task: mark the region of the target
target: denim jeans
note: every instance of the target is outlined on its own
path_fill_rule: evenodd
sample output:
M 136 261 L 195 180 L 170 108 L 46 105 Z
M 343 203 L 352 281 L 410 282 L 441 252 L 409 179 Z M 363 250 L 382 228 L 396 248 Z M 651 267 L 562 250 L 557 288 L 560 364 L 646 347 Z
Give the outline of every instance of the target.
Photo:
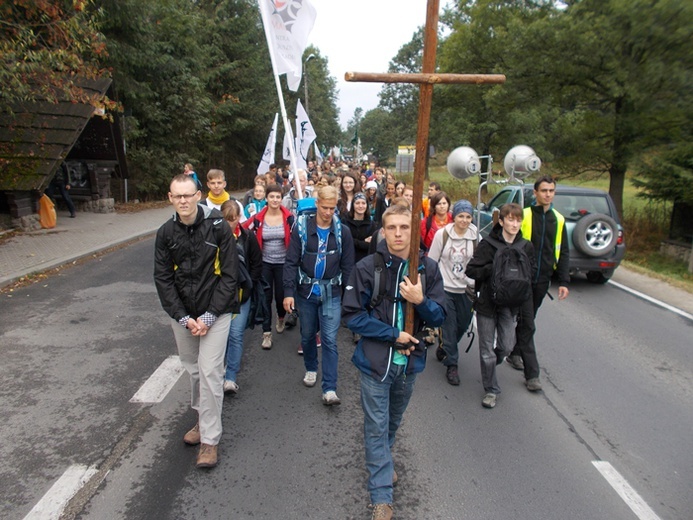
M 366 464 L 369 475 L 368 486 L 371 503 L 392 503 L 393 495 L 392 481 L 394 469 L 391 450 L 394 444 L 397 431 L 414 389 L 416 374 L 405 375 L 405 366 L 392 364 L 385 378 L 382 382 L 361 371 L 361 402 L 364 414 L 364 433 Z
M 337 391 L 338 365 L 337 334 L 341 320 L 341 298 L 337 287 L 332 293 L 332 298 L 328 301 L 323 302 L 321 298 L 313 294 L 306 298 L 296 295 L 295 302 L 299 312 L 300 320 L 301 343 L 303 350 L 304 363 L 306 371 L 312 371 L 317 372 L 318 366 L 318 360 L 316 338 L 316 332 L 320 331 L 322 347 L 322 389 L 323 393 L 330 390 Z
M 494 318 L 477 313 L 477 323 L 482 382 L 485 392 L 496 394 L 501 392 L 496 375 L 497 357 L 494 351 L 494 339 L 497 333 L 496 347 L 502 357 L 509 355 L 515 343 L 515 330 L 517 319 L 517 314 L 507 307 L 499 307 Z
M 447 356 L 443 362 L 445 366 L 458 365 L 459 353 L 458 345 L 464 334 L 467 330 L 471 321 L 473 313 L 471 299 L 464 293 L 452 293 L 445 290 L 446 304 L 446 318 L 442 325 L 442 336 L 443 348 Z
M 243 351 L 243 342 L 244 332 L 246 328 L 251 301 L 250 299 L 241 305 L 239 314 L 232 314 L 227 343 L 226 354 L 226 361 L 225 380 L 236 382 L 237 374 L 240 369 L 241 358 Z

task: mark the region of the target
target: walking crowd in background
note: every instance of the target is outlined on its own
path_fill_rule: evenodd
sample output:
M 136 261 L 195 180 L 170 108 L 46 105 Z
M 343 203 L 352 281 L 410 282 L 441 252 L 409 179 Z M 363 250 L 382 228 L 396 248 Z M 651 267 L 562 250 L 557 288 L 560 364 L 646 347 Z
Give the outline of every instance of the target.
M 320 369 L 323 405 L 338 406 L 338 329 L 346 325 L 356 346 L 351 360 L 360 373 L 368 486 L 374 518 L 392 518 L 392 489 L 398 480 L 391 454 L 398 428 L 413 391 L 417 374 L 425 368 L 427 347 L 438 339 L 436 357 L 444 366 L 447 383 L 459 386 L 459 343 L 476 321 L 483 391 L 482 407 L 495 408 L 500 391 L 495 368 L 504 361 L 524 373 L 527 390 L 541 391 L 533 322 L 555 270 L 559 276 L 559 300 L 568 296 L 568 270 L 564 218 L 552 208 L 555 181 L 542 176 L 535 185 L 536 205 L 525 209 L 516 204 L 502 205 L 492 231 L 482 241 L 473 220 L 474 207 L 469 200 L 452 201 L 437 182 L 430 182 L 416 226 L 412 226 L 413 188 L 373 162 L 359 166 L 323 162 L 320 167 L 310 161 L 306 170 L 298 170 L 295 177 L 277 164 L 254 179 L 254 185 L 239 201 L 228 195 L 224 171 L 214 168 L 206 174 L 206 196 L 201 189 L 201 181 L 190 164 L 170 184 L 169 199 L 177 213 L 160 228 L 156 241 L 155 280 L 162 306 L 169 315 L 183 366 L 192 380 L 191 404 L 200 418 L 183 439 L 186 444 L 199 445 L 198 468 L 217 465 L 223 395 L 238 393 L 245 330 L 262 325 L 261 349 L 271 350 L 287 327 L 300 326 L 300 345 L 294 345 L 304 364 L 303 386 L 316 386 Z M 409 253 L 412 240 L 421 245 L 417 281 L 409 276 Z M 413 333 L 405 331 L 407 312 L 414 312 Z

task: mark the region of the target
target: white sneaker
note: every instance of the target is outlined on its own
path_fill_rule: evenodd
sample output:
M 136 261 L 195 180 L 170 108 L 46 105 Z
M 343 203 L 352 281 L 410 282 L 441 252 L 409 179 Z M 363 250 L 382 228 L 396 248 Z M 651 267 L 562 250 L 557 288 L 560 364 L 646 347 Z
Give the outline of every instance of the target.
M 276 332 L 280 334 L 283 333 L 284 329 L 285 329 L 284 318 L 277 318 L 276 325 Z
M 230 393 L 235 394 L 239 391 L 239 387 L 234 381 L 226 380 L 225 380 L 223 384 L 223 389 L 224 393 Z
M 337 405 L 341 404 L 341 401 L 337 395 L 335 391 L 330 390 L 324 393 L 322 397 L 324 405 L 328 406 Z
M 312 387 L 316 384 L 317 376 L 317 372 L 311 371 L 307 371 L 305 374 L 303 381 L 304 385 L 308 387 Z
M 263 335 L 262 345 L 261 345 L 263 349 L 271 349 L 272 347 L 272 336 L 271 332 L 264 332 Z

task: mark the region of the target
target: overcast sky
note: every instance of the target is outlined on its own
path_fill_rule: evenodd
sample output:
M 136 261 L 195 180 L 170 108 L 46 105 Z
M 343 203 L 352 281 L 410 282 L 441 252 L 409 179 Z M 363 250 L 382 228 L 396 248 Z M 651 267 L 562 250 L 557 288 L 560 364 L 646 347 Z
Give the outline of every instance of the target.
M 425 25 L 427 0 L 310 0 L 317 12 L 315 24 L 308 41 L 318 48 L 322 56 L 327 58 L 330 74 L 337 80 L 338 100 L 337 105 L 340 110 L 340 124 L 344 129 L 358 106 L 366 112 L 376 107 L 378 103 L 378 94 L 382 85 L 377 83 L 347 83 L 344 79 L 345 72 L 386 72 L 390 61 L 404 44 L 410 41 L 417 28 Z M 446 0 L 440 0 L 441 10 L 447 4 Z

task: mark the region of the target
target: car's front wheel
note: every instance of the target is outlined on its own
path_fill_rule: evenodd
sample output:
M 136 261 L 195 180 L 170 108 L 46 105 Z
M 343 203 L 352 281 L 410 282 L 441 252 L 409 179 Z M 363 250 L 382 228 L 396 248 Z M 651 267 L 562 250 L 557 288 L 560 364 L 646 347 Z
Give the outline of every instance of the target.
M 586 274 L 586 279 L 592 283 L 599 284 L 603 284 L 607 283 L 611 276 L 607 276 L 599 271 L 590 271 L 586 273 Z
M 577 221 L 573 230 L 573 245 L 582 253 L 591 257 L 598 257 L 606 255 L 615 247 L 618 237 L 618 226 L 615 220 L 609 216 L 604 214 L 589 214 Z

